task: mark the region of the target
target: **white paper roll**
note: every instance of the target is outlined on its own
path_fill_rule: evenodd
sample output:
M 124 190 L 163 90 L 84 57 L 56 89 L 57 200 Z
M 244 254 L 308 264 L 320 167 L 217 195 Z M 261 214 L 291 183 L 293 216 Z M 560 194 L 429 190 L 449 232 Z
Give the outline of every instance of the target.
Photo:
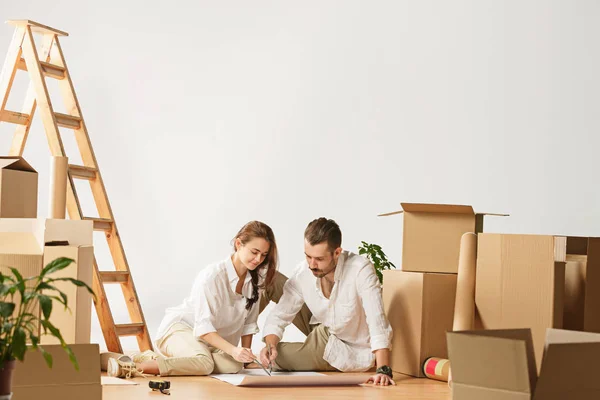
M 470 330 L 474 329 L 475 303 L 476 262 L 477 250 L 477 235 L 474 233 L 465 233 L 461 238 L 457 283 L 457 287 L 453 327 L 453 331 Z
M 68 168 L 68 157 L 54 156 L 51 158 L 50 179 L 49 202 L 49 218 L 54 219 L 65 219 L 66 211 L 67 172 Z

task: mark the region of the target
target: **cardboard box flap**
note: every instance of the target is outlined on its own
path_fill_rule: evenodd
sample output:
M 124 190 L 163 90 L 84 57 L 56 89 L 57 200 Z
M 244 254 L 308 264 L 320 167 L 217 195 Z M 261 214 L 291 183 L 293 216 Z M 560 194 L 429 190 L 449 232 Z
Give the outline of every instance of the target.
M 37 172 L 34 168 L 21 157 L 16 157 L 2 156 L 0 159 L 0 169 L 21 170 L 19 171 Z
M 437 204 L 415 203 L 401 203 L 402 210 L 379 214 L 377 216 L 387 216 L 399 214 L 406 212 L 416 212 L 439 213 L 458 214 L 500 216 L 509 216 L 509 214 L 493 213 L 476 213 L 471 205 L 459 205 Z
M 600 358 L 600 334 L 549 329 L 547 333 L 548 341 L 534 399 L 571 399 L 569 400 L 600 398 L 600 382 L 597 378 L 597 373 L 594 366 Z
M 0 232 L 0 254 L 10 254 L 33 255 L 40 255 L 43 253 L 43 249 L 40 245 L 35 235 L 31 233 L 23 232 L 12 233 Z
M 452 365 L 452 373 L 454 382 L 465 385 L 524 393 L 534 393 L 536 381 L 536 370 L 531 331 L 527 329 L 519 329 L 517 330 L 500 330 L 448 332 L 447 337 L 449 358 Z

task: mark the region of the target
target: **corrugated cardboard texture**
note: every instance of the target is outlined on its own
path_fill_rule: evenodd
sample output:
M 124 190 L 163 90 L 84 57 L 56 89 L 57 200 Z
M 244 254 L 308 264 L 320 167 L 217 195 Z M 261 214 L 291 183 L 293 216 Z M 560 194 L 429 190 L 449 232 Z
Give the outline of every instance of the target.
M 32 172 L 4 169 L 0 169 L 0 218 L 35 218 L 37 214 L 38 172 Z
M 450 273 L 457 273 L 461 237 L 465 232 L 475 232 L 475 214 L 461 214 L 430 212 L 404 212 L 402 270 L 409 271 Z
M 12 275 L 10 267 L 17 269 L 21 275 L 25 278 L 38 275 L 41 271 L 42 259 L 42 254 L 4 254 L 0 253 L 0 271 L 5 275 Z M 32 314 L 39 316 L 40 310 L 36 300 L 32 304 Z M 20 298 L 18 295 L 14 297 L 13 301 L 17 306 L 12 314 L 15 315 L 18 311 L 18 307 L 20 303 Z M 39 325 L 35 322 L 34 324 L 37 328 L 37 332 L 39 337 Z M 32 281 L 27 284 L 29 288 L 35 283 Z
M 502 331 L 486 331 L 452 332 L 448 333 L 448 344 L 450 361 L 452 365 L 453 385 L 453 400 L 494 399 L 529 399 L 535 389 L 536 381 L 536 370 L 532 345 L 531 334 L 529 330 L 506 330 Z
M 63 306 L 55 302 L 50 320 L 61 332 L 64 339 L 67 343 L 89 343 L 91 331 L 91 311 L 92 297 L 85 288 L 77 287 L 69 282 L 56 282 L 55 286 L 67 295 L 70 310 L 65 310 Z M 68 277 L 78 279 L 92 286 L 93 263 L 93 246 L 76 247 L 72 246 L 45 247 L 44 256 L 44 266 L 58 258 L 67 257 L 76 260 L 70 266 L 53 274 L 52 277 Z M 42 336 L 41 344 L 59 344 L 58 340 L 52 336 Z
M 551 236 L 484 234 L 479 234 L 476 291 L 476 304 L 480 319 L 481 326 L 485 329 L 522 328 L 531 328 L 538 369 L 541 364 L 546 328 L 562 328 L 563 319 L 565 283 L 565 262 L 555 262 L 555 238 Z
M 394 332 L 392 345 L 391 368 L 397 372 L 419 377 L 423 377 L 422 365 L 426 358 L 434 356 L 443 358 L 447 357 L 445 335 L 447 331 L 452 329 L 452 325 L 456 287 L 456 274 L 428 274 L 417 272 L 395 271 L 384 271 L 383 298 L 385 312 Z
M 102 394 L 100 379 L 100 369 L 99 348 L 98 344 L 79 344 L 70 346 L 75 354 L 80 367 L 79 371 L 75 370 L 64 350 L 59 345 L 47 345 L 43 348 L 53 356 L 53 368 L 48 368 L 41 354 L 36 351 L 29 351 L 23 363 L 18 362 L 13 377 L 13 400 L 43 399 L 48 400 L 68 400 L 72 399 L 101 400 Z

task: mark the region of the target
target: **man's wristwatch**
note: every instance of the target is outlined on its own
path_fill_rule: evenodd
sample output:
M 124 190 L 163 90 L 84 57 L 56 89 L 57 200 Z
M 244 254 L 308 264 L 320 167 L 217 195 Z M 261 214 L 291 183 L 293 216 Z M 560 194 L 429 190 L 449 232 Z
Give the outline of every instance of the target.
M 383 366 L 381 366 L 376 369 L 376 374 L 384 374 L 390 377 L 391 378 L 393 378 L 393 372 L 391 368 L 389 366 L 385 365 Z

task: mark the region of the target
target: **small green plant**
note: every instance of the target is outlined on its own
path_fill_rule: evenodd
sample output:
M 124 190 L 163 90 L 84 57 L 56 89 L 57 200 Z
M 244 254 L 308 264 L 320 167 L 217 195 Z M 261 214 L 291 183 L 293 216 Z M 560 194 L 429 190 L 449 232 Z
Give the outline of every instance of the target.
M 361 241 L 361 246 L 359 246 L 359 254 L 364 255 L 374 264 L 375 270 L 381 284 L 383 282 L 383 278 L 382 271 L 387 270 L 395 269 L 396 267 L 393 263 L 389 261 L 387 257 L 379 245 L 371 244 Z
M 68 355 L 75 369 L 79 369 L 76 358 L 70 347 L 65 342 L 59 330 L 49 321 L 52 311 L 54 302 L 58 302 L 68 309 L 67 296 L 54 286 L 55 282 L 68 281 L 79 287 L 84 287 L 94 296 L 92 289 L 85 283 L 79 280 L 71 278 L 53 278 L 52 274 L 69 266 L 74 260 L 67 258 L 58 258 L 44 267 L 38 276 L 24 278 L 16 268 L 9 268 L 12 274 L 4 274 L 0 271 L 0 369 L 4 367 L 5 362 L 17 359 L 23 361 L 27 348 L 27 342 L 29 339 L 32 348 L 41 352 L 48 366 L 52 368 L 52 356 L 39 345 L 38 326 L 40 326 L 44 335 L 51 335 L 58 339 L 61 345 Z M 41 309 L 41 313 L 35 313 L 38 305 Z

